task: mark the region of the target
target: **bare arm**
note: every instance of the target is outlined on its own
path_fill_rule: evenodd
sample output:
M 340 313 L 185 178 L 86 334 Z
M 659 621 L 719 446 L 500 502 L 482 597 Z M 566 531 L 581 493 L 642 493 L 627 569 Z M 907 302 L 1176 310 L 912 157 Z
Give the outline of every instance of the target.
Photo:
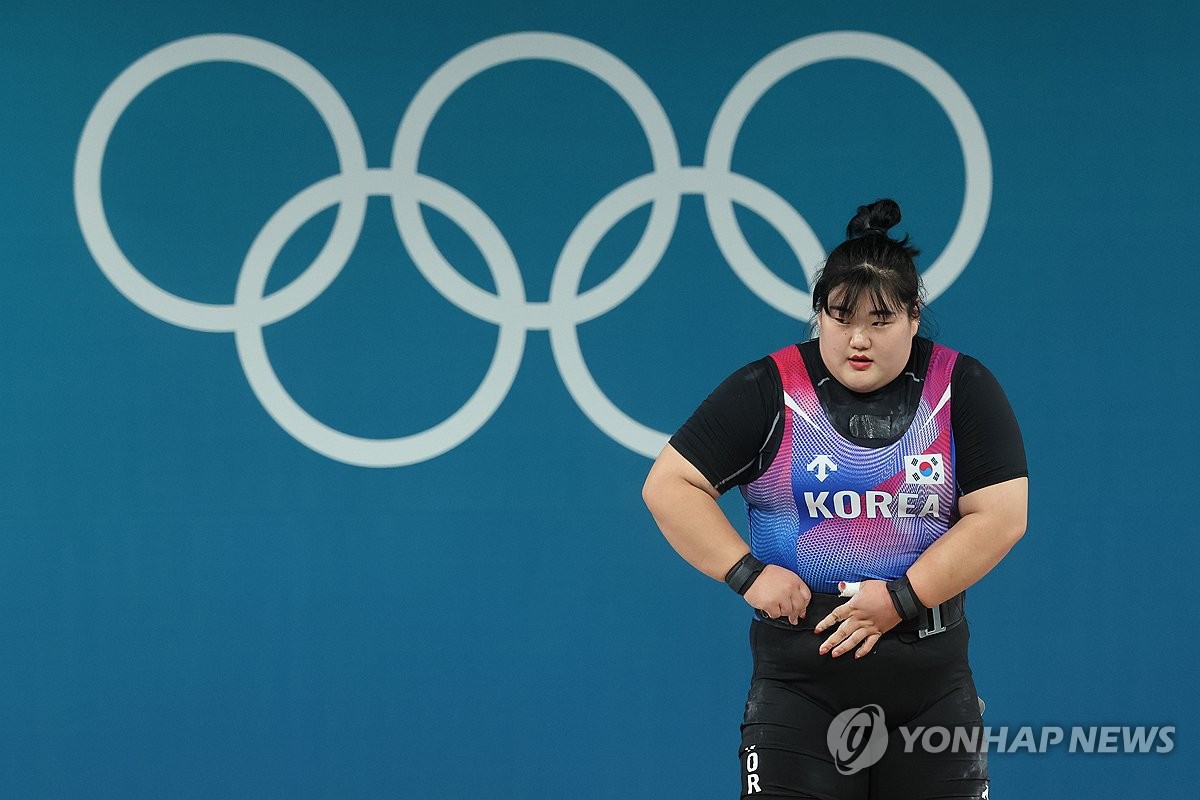
M 699 470 L 668 444 L 659 455 L 645 481 L 642 496 L 664 536 L 679 555 L 695 568 L 714 579 L 723 581 L 727 571 L 750 549 L 729 522 L 717 503 L 719 494 Z
M 653 465 L 643 487 L 643 498 L 668 542 L 689 564 L 715 580 L 723 580 L 732 566 L 749 551 L 749 547 L 730 523 L 717 503 L 719 494 L 699 470 L 668 444 Z M 795 572 L 769 564 L 744 594 L 746 602 L 774 617 L 787 617 L 794 623 L 804 615 L 812 593 Z
M 1025 533 L 1027 521 L 1028 478 L 1018 478 L 976 490 L 959 498 L 960 519 L 919 557 L 907 573 L 915 593 L 924 605 L 931 607 L 952 598 L 975 583 L 995 567 Z

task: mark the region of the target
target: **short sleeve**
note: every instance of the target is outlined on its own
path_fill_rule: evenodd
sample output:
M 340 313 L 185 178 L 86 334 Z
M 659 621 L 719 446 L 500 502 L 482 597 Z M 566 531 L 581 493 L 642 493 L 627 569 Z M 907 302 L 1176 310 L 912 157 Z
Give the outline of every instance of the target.
M 1021 434 L 1015 415 L 1007 398 L 993 374 L 977 360 L 968 356 L 959 355 L 952 377 L 952 423 L 955 440 L 956 471 L 960 492 L 965 495 L 978 489 L 1028 475 L 1026 456 Z
M 746 366 L 733 373 L 709 395 L 670 440 L 670 444 L 686 459 L 721 493 L 733 486 L 748 483 L 760 476 L 773 458 L 782 438 L 782 387 L 778 371 L 772 359 L 767 357 Z

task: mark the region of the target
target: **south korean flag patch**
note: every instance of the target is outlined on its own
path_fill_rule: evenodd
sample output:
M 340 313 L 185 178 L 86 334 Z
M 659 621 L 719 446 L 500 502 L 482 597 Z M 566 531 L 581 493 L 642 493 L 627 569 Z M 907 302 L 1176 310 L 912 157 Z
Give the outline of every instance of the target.
M 918 485 L 943 485 L 945 478 L 945 473 L 942 456 L 938 454 L 920 454 L 922 455 L 907 456 L 905 460 L 906 474 L 906 483 Z

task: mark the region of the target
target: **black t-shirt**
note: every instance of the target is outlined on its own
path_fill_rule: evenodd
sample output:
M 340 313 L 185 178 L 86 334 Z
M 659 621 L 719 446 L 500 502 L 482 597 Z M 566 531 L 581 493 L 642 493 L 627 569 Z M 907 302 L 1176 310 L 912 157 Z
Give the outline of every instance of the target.
M 719 385 L 669 441 L 671 445 L 703 474 L 719 492 L 754 481 L 768 469 L 779 448 L 783 431 L 783 390 L 778 368 L 769 356 L 740 368 Z M 951 421 L 955 443 L 956 475 L 959 495 L 1028 474 L 1022 437 L 1010 404 L 993 375 L 976 359 L 959 354 L 951 376 Z M 868 394 L 849 391 L 830 375 L 821 359 L 817 339 L 797 345 L 822 406 L 840 434 L 858 446 L 883 447 L 901 439 L 916 412 L 934 343 L 916 336 L 910 358 L 901 375 L 886 386 Z

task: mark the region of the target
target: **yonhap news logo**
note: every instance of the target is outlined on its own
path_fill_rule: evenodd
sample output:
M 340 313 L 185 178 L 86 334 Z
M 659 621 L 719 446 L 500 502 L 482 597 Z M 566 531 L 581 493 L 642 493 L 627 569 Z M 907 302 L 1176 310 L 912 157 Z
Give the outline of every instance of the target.
M 946 752 L 957 753 L 1043 754 L 1064 749 L 1069 753 L 1102 754 L 1167 754 L 1174 750 L 1175 726 L 1078 726 L 963 727 L 923 726 L 897 728 L 905 753 L 920 751 L 934 754 Z
M 882 708 L 873 704 L 858 708 L 851 708 L 835 717 L 827 732 L 827 743 L 838 772 L 844 775 L 852 775 L 877 763 L 887 749 L 888 735 Z
M 1054 726 L 898 726 L 893 737 L 887 727 L 884 712 L 880 706 L 872 704 L 843 711 L 834 718 L 827 731 L 827 744 L 837 770 L 844 775 L 852 775 L 879 762 L 890 746 L 898 743 L 904 753 L 922 752 L 931 754 L 952 753 L 1043 754 L 1056 751 L 1064 751 L 1071 754 L 1122 754 L 1127 755 L 1170 754 L 1175 748 L 1176 727 L 1172 725 L 1154 726 L 1098 726 L 1094 725 Z

